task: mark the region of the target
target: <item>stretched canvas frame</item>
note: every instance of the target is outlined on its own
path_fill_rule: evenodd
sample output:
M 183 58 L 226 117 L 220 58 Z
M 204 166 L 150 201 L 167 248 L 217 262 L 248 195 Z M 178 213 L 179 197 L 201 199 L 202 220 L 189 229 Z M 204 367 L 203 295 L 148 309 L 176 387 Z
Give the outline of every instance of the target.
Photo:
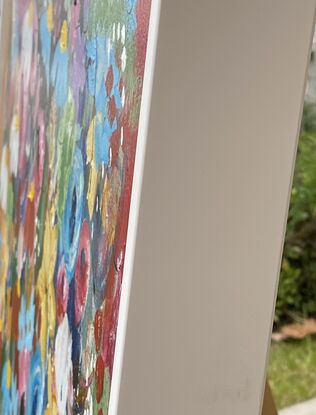
M 143 86 L 151 5 L 151 0 L 121 0 L 47 1 L 27 0 L 5 2 L 1 44 L 1 95 L 5 104 L 1 106 L 1 179 L 0 248 L 1 252 L 0 347 L 1 386 L 0 405 L 2 414 L 22 412 L 29 413 L 108 413 L 119 310 L 126 307 L 126 293 L 120 306 L 127 235 Z M 136 193 L 140 178 L 142 150 L 146 128 L 146 107 L 142 116 L 137 166 Z M 152 67 L 149 63 L 146 87 L 149 91 Z M 118 349 L 124 340 L 121 332 Z M 148 107 L 149 92 L 145 101 Z
M 303 97 L 304 84 L 315 11 L 315 0 L 299 2 L 295 0 L 269 1 L 200 1 L 194 4 L 187 0 L 162 1 L 160 26 L 158 31 L 160 2 L 153 0 L 138 133 L 136 161 L 120 308 L 111 390 L 103 385 L 92 410 L 125 415 L 213 413 L 251 415 L 261 410 L 266 361 L 289 196 Z M 27 405 L 28 386 L 22 386 L 17 398 L 12 389 L 17 377 L 17 367 L 5 365 L 6 375 L 2 377 L 2 398 L 7 393 L 3 414 L 23 403 L 30 414 L 50 401 L 50 409 L 64 413 L 73 403 L 65 405 L 52 386 L 52 396 L 42 394 L 41 381 L 35 384 L 35 407 Z M 10 105 L 4 105 L 0 126 L 4 129 Z M 102 364 L 95 362 L 92 378 L 103 373 Z M 1 75 L 2 88 L 6 88 L 11 72 Z M 153 107 L 149 118 L 149 104 L 153 81 Z M 34 198 L 31 186 L 25 198 Z M 79 383 L 79 389 L 93 384 L 88 382 Z M 222 313 L 223 304 L 228 304 L 228 313 Z M 147 123 L 148 127 L 148 143 L 145 157 Z M 154 75 L 156 40 L 158 49 Z M 5 362 L 1 353 L 2 374 Z M 253 341 L 254 324 L 258 330 Z M 1 48 L 1 57 L 8 53 Z M 2 28 L 11 22 L 10 16 Z M 144 184 L 140 195 L 142 176 Z M 116 271 L 122 271 L 116 262 Z

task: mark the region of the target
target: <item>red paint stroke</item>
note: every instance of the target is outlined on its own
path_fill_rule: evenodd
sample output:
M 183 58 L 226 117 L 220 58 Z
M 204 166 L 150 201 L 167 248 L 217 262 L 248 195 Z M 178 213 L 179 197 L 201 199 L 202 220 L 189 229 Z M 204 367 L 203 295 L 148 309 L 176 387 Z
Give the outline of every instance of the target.
M 136 11 L 137 26 L 136 31 L 136 56 L 137 74 L 142 80 L 143 78 L 146 57 L 147 45 L 149 26 L 150 15 L 151 5 L 151 0 L 140 0 L 137 2 Z
M 117 112 L 115 100 L 115 97 L 113 96 L 111 96 L 110 100 L 109 98 L 108 109 L 108 116 L 110 121 L 110 125 L 112 126 Z
M 30 352 L 27 350 L 23 350 L 19 352 L 18 360 L 19 370 L 18 385 L 19 397 L 21 398 L 24 393 L 26 393 L 27 389 L 29 375 L 30 359 Z
M 114 79 L 113 70 L 112 65 L 111 65 L 108 70 L 106 77 L 105 83 L 107 96 L 110 96 L 110 94 L 112 90 Z
M 119 125 L 118 129 L 115 131 L 113 133 L 110 139 L 112 155 L 112 161 L 111 163 L 113 166 L 116 165 L 118 157 L 120 146 L 120 142 L 121 126 Z M 110 206 L 112 205 L 110 204 L 109 204 Z
M 90 272 L 91 259 L 90 244 L 90 233 L 89 224 L 87 220 L 85 219 L 82 224 L 81 231 L 79 246 L 76 264 L 75 273 L 75 324 L 77 325 L 81 320 L 85 307 L 87 297 Z
M 25 245 L 31 257 L 33 256 L 34 247 L 35 227 L 35 205 L 34 201 L 27 197 L 26 212 L 25 218 L 24 237 Z
M 94 329 L 95 345 L 97 353 L 99 353 L 101 345 L 102 334 L 103 330 L 103 321 L 104 323 L 102 311 L 99 309 L 98 309 L 95 314 L 94 323 Z
M 99 355 L 96 362 L 95 376 L 96 386 L 96 397 L 97 403 L 100 403 L 103 393 L 104 381 L 105 365 L 101 355 Z
M 60 264 L 57 276 L 57 319 L 59 324 L 61 323 L 67 310 L 67 306 L 69 290 L 69 285 L 68 280 L 66 274 L 66 270 L 64 262 L 63 258 Z

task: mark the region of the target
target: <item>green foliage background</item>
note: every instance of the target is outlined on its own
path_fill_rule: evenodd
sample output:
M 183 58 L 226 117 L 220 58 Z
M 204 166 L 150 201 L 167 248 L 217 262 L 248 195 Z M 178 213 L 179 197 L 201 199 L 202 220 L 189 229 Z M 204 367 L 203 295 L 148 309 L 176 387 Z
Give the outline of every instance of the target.
M 304 110 L 295 171 L 290 206 L 281 272 L 275 316 L 275 324 L 279 325 L 291 321 L 309 317 L 316 317 L 316 105 L 306 104 Z

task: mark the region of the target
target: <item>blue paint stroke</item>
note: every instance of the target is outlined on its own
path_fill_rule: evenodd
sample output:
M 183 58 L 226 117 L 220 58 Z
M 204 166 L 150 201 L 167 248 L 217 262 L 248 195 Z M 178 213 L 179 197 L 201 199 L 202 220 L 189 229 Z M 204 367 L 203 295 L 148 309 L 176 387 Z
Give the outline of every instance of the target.
M 65 105 L 67 99 L 68 91 L 68 64 L 69 58 L 67 50 L 62 52 L 60 47 L 60 43 L 58 43 L 55 50 L 54 57 L 51 70 L 51 83 L 55 88 L 55 92 L 56 102 L 57 106 L 62 107 Z
M 68 280 L 71 281 L 73 277 L 79 241 L 82 218 L 83 208 L 84 173 L 83 175 L 84 167 L 81 152 L 78 147 L 76 148 L 73 163 L 73 169 L 69 181 L 67 197 L 64 213 L 61 234 L 61 244 L 64 255 L 65 264 Z
M 47 24 L 47 12 L 42 15 L 42 16 L 40 20 L 40 38 L 42 46 L 42 52 L 41 54 L 42 56 L 45 69 L 46 76 L 47 88 L 49 87 L 49 75 L 50 67 L 51 45 L 51 34 L 48 29 Z
M 44 405 L 45 379 L 43 376 L 41 361 L 41 354 L 39 348 L 38 348 L 32 357 L 30 366 L 30 370 L 28 386 L 27 392 L 26 407 L 26 415 L 40 415 L 43 413 Z
M 18 350 L 23 351 L 25 350 L 30 351 L 32 350 L 34 330 L 35 309 L 34 298 L 34 293 L 32 292 L 30 303 L 28 307 L 26 307 L 26 301 L 24 296 L 21 297 L 21 303 L 20 310 L 18 318 L 19 331 L 18 344 Z

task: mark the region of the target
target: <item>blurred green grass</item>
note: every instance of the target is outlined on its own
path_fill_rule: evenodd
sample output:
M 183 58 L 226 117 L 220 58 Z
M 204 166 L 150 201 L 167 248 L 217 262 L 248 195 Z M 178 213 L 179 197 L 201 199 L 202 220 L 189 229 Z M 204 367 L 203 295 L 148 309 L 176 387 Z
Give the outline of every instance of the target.
M 283 341 L 279 343 L 272 343 L 270 353 L 268 372 L 268 378 L 277 407 L 279 409 L 316 397 L 316 338 L 311 336 L 301 340 L 293 340 Z

